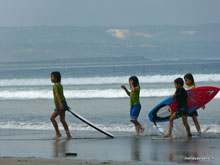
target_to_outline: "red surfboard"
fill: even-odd
[[[194,88],[187,90],[187,99],[189,111],[189,113],[191,113],[196,110],[204,106],[214,98],[219,91],[220,89],[215,87],[205,86],[201,87]],[[178,108],[177,102],[175,101],[169,105],[171,109],[171,112],[174,113]]]
[[[203,87],[192,88],[192,89],[187,90],[187,97],[189,112],[190,113],[195,112],[193,111],[197,110],[205,105],[214,98],[219,91],[220,89],[216,87],[207,86],[203,86]],[[170,116],[178,109],[178,105],[176,99],[172,100],[172,97],[169,97],[156,106],[150,111],[148,116],[149,116],[150,121],[155,122],[159,122],[168,121]]]

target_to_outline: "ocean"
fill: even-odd
[[[7,130],[12,130],[16,134],[22,131],[38,132],[43,136],[44,132],[51,131],[51,138],[54,134],[54,129],[50,121],[50,116],[55,108],[53,103],[52,84],[50,80],[50,74],[54,71],[60,71],[62,76],[62,83],[64,87],[64,94],[69,105],[73,110],[103,129],[112,133],[117,136],[133,136],[135,133],[133,125],[129,122],[129,99],[125,93],[120,87],[123,84],[129,87],[128,82],[129,77],[135,75],[139,78],[141,89],[141,95],[140,93],[142,108],[139,119],[145,128],[145,134],[148,136],[158,135],[159,133],[149,121],[148,116],[149,111],[160,102],[175,92],[173,81],[178,77],[182,77],[189,72],[194,75],[196,86],[213,86],[220,87],[220,59],[199,59],[185,60],[171,59],[167,60],[153,59],[153,60],[140,57],[124,58],[102,58],[87,58],[63,60],[28,62],[20,62],[0,63],[0,105],[1,109],[0,126],[0,135],[7,134]],[[199,114],[198,118],[202,129],[202,131],[208,128],[206,132],[211,137],[220,137],[219,104],[220,106],[220,93],[207,105],[205,110],[198,110]],[[77,119],[67,112],[66,119],[73,137],[78,137],[103,136]],[[185,136],[180,120],[175,120],[176,126],[175,136]],[[168,127],[168,122],[159,124],[162,128],[165,133]],[[190,118],[189,121],[193,132],[197,132]],[[63,130],[62,125],[58,122],[61,130]]]

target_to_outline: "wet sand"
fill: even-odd
[[[150,164],[153,165],[159,165],[163,164],[168,165],[175,165],[175,163],[157,162],[148,162],[150,163],[142,162],[123,161],[106,161],[84,160],[73,160],[67,159],[63,160],[59,159],[52,159],[34,158],[0,158],[0,161],[1,165],[39,165],[71,165],[75,164],[80,165],[95,165],[99,164],[104,165],[135,165],[133,164],[140,165]]]
[[[41,134],[26,134],[13,136],[9,135],[1,136],[0,141],[0,164],[3,165],[16,164],[14,165],[21,164],[69,164],[73,163],[78,164],[162,164],[174,164],[178,163],[189,164],[199,163],[208,164],[220,164],[220,157],[218,156],[220,153],[220,139],[216,138],[197,138],[195,137],[191,139],[186,138],[176,139],[162,139],[158,136],[156,140],[152,140],[152,136],[147,136],[139,137],[133,136],[117,137],[113,139],[109,139],[104,137],[87,137],[89,138],[76,137],[70,140],[66,140],[64,137],[57,141],[50,140],[50,131],[47,135],[45,132]],[[77,156],[66,156],[66,153],[77,153]]]

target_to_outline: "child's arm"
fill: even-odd
[[[173,101],[176,97],[176,93],[174,93],[172,97],[172,99]]]
[[[136,92],[136,89],[133,84],[133,80],[131,80],[129,81],[132,91]]]
[[[124,89],[128,96],[130,96],[130,93],[124,85],[122,85],[121,88]]]
[[[60,110],[63,110],[64,108],[62,103],[58,92],[56,92],[56,96],[58,100],[60,108]]]

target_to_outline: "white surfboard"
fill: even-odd
[[[74,112],[70,110],[68,110],[69,112],[77,118],[85,123],[98,131],[106,135],[111,138],[114,138],[114,136],[108,132],[101,129],[97,127],[92,123],[86,119],[75,112]]]

